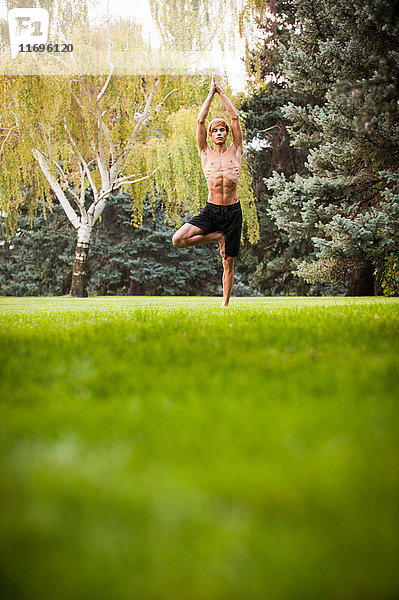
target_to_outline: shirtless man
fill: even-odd
[[[241,158],[243,150],[243,137],[237,111],[220,86],[214,73],[211,80],[210,91],[199,113],[197,123],[197,143],[203,171],[207,181],[209,191],[208,200],[205,207],[200,213],[182,226],[174,235],[172,239],[174,246],[184,248],[212,241],[219,242],[221,256],[223,260],[223,296],[222,307],[228,307],[234,279],[234,258],[238,256],[240,243],[242,223],[242,214],[237,192],[237,188],[241,166]],[[230,127],[223,118],[217,118],[212,120],[208,128],[209,135],[214,145],[213,151],[207,142],[207,133],[205,122],[213,97],[218,93],[231,119],[231,125],[233,140],[230,146],[226,147],[226,141]]]

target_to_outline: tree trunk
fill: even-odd
[[[374,296],[376,292],[374,270],[374,265],[370,261],[365,263],[360,263],[354,267],[349,276],[348,291],[347,296]]]
[[[88,252],[91,234],[91,227],[87,225],[82,225],[78,230],[78,239],[76,248],[72,274],[72,280],[70,294],[74,297],[88,297],[87,286]]]
[[[130,279],[130,281],[128,295],[137,295],[142,296],[140,295],[145,295],[144,290],[144,288],[142,284],[132,279]]]

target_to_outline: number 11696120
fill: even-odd
[[[53,44],[32,44],[29,43],[25,44],[19,44],[19,52],[32,52],[41,53],[46,51],[50,53],[69,52],[73,52],[73,44],[68,44],[64,43],[60,44],[57,43]]]

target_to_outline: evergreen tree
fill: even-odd
[[[103,221],[94,236],[89,289],[101,295],[110,294],[153,295],[206,295],[221,294],[221,263],[216,244],[210,244],[182,250],[175,248],[171,241],[175,229],[170,222],[165,222],[166,217],[159,198],[156,199],[154,207],[146,198],[143,205],[143,218],[140,227],[132,227],[131,202],[126,194],[121,198],[113,198],[104,212]]]
[[[71,271],[70,267],[74,254],[74,247],[76,243],[74,228],[65,220],[63,210],[59,205],[55,205],[52,213],[45,214],[39,210],[35,216],[29,215],[27,207],[23,208],[19,217],[19,224],[17,230],[9,237],[6,231],[6,225],[4,217],[0,217],[0,295],[8,296],[64,295],[69,292],[71,284]]]
[[[244,102],[241,107],[247,133],[246,154],[252,177],[254,192],[256,197],[260,231],[260,242],[254,247],[245,244],[238,270],[253,289],[265,294],[288,294],[292,295],[323,294],[334,294],[343,292],[342,284],[338,287],[317,283],[309,284],[291,273],[295,268],[294,259],[308,255],[312,248],[310,240],[291,241],[285,231],[279,228],[269,214],[269,204],[272,194],[264,184],[264,177],[270,177],[274,170],[290,178],[295,173],[306,174],[305,160],[307,152],[290,146],[290,138],[287,128],[287,120],[282,113],[282,107],[290,101],[297,105],[305,104],[313,98],[295,93],[287,86],[283,76],[281,50],[278,41],[286,42],[295,23],[295,3],[291,0],[279,2],[269,6],[269,11],[259,10],[263,7],[255,6],[259,17],[262,11],[262,19],[259,24],[262,35],[259,45],[249,55],[247,63],[252,82],[252,93]]]
[[[183,250],[174,248],[171,239],[176,228],[165,222],[165,214],[157,198],[154,211],[148,199],[143,201],[143,220],[141,226],[132,226],[132,204],[127,191],[111,196],[92,238],[88,287],[89,293],[101,295],[115,294],[150,295],[212,295],[221,293],[222,268],[217,244],[209,244]],[[30,296],[35,295],[63,295],[69,292],[71,281],[70,263],[74,253],[75,234],[70,224],[65,220],[62,208],[56,203],[46,219],[40,210],[32,219],[25,208],[19,219],[19,227],[10,239],[6,238],[4,217],[0,219],[0,295]]]
[[[399,107],[398,103],[399,59],[399,23],[395,3],[387,1],[357,0],[349,4],[341,0],[302,0],[296,4],[295,23],[288,42],[280,47],[283,54],[283,69],[292,93],[313,99],[303,107],[290,102],[282,111],[291,124],[289,130],[295,147],[307,151],[307,173],[296,174],[291,178],[277,171],[265,182],[273,194],[269,212],[278,227],[287,234],[290,242],[313,242],[313,250],[297,264],[297,274],[310,282],[331,282],[349,278],[349,295],[377,294],[386,272],[387,259],[399,248]]]

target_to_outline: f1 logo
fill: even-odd
[[[20,44],[24,45],[28,43],[35,44],[46,44],[48,39],[49,19],[49,14],[47,10],[43,8],[14,8],[8,11],[8,17],[9,33],[11,48],[11,58],[14,59],[18,54]]]

